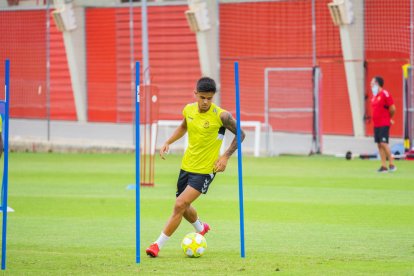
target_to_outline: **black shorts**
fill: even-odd
[[[177,184],[177,188],[176,197],[177,197],[184,191],[187,186],[188,185],[189,185],[201,193],[206,194],[209,187],[215,176],[215,172],[214,174],[202,174],[192,173],[182,170],[180,170],[179,178],[178,179]]]
[[[389,131],[390,127],[388,126],[385,126],[381,127],[374,127],[374,135],[375,143],[387,143],[388,145],[389,139]]]

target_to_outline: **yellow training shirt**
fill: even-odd
[[[189,104],[183,109],[183,115],[186,121],[189,140],[188,145],[183,158],[181,168],[182,169],[188,172],[203,174],[209,174],[213,173],[214,165],[219,156],[219,152],[224,136],[225,129],[219,115],[225,111],[213,103],[211,105],[209,110],[204,113],[200,113],[198,107],[198,102]]]

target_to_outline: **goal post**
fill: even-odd
[[[321,71],[319,67],[269,67],[264,69],[264,108],[265,112],[264,117],[266,129],[266,147],[269,155],[288,154],[320,154],[322,150],[320,100],[320,91]]]
[[[404,136],[404,148],[406,152],[410,150],[414,144],[414,100],[413,77],[413,72],[412,68],[410,64],[407,64],[402,67],[403,71],[403,122],[404,130],[403,128]]]
[[[313,133],[312,141],[313,145],[310,153],[313,154],[313,153],[320,154],[322,153],[322,142],[321,119],[320,105],[321,77],[321,71],[319,66],[315,66],[312,73],[313,89]]]

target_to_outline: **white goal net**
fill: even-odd
[[[320,120],[319,101],[320,81],[321,75],[319,67],[295,67],[291,68],[279,67],[265,68],[264,76],[265,84],[265,124],[267,128],[266,143],[267,151],[269,155],[289,154],[306,154],[321,153],[321,137]]]

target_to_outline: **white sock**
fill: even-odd
[[[169,239],[170,237],[166,235],[162,232],[161,232],[160,236],[158,238],[155,242],[158,246],[160,250]]]
[[[202,222],[198,219],[193,223],[192,224],[194,227],[196,231],[196,232],[200,232],[205,229],[204,228],[204,227]]]

